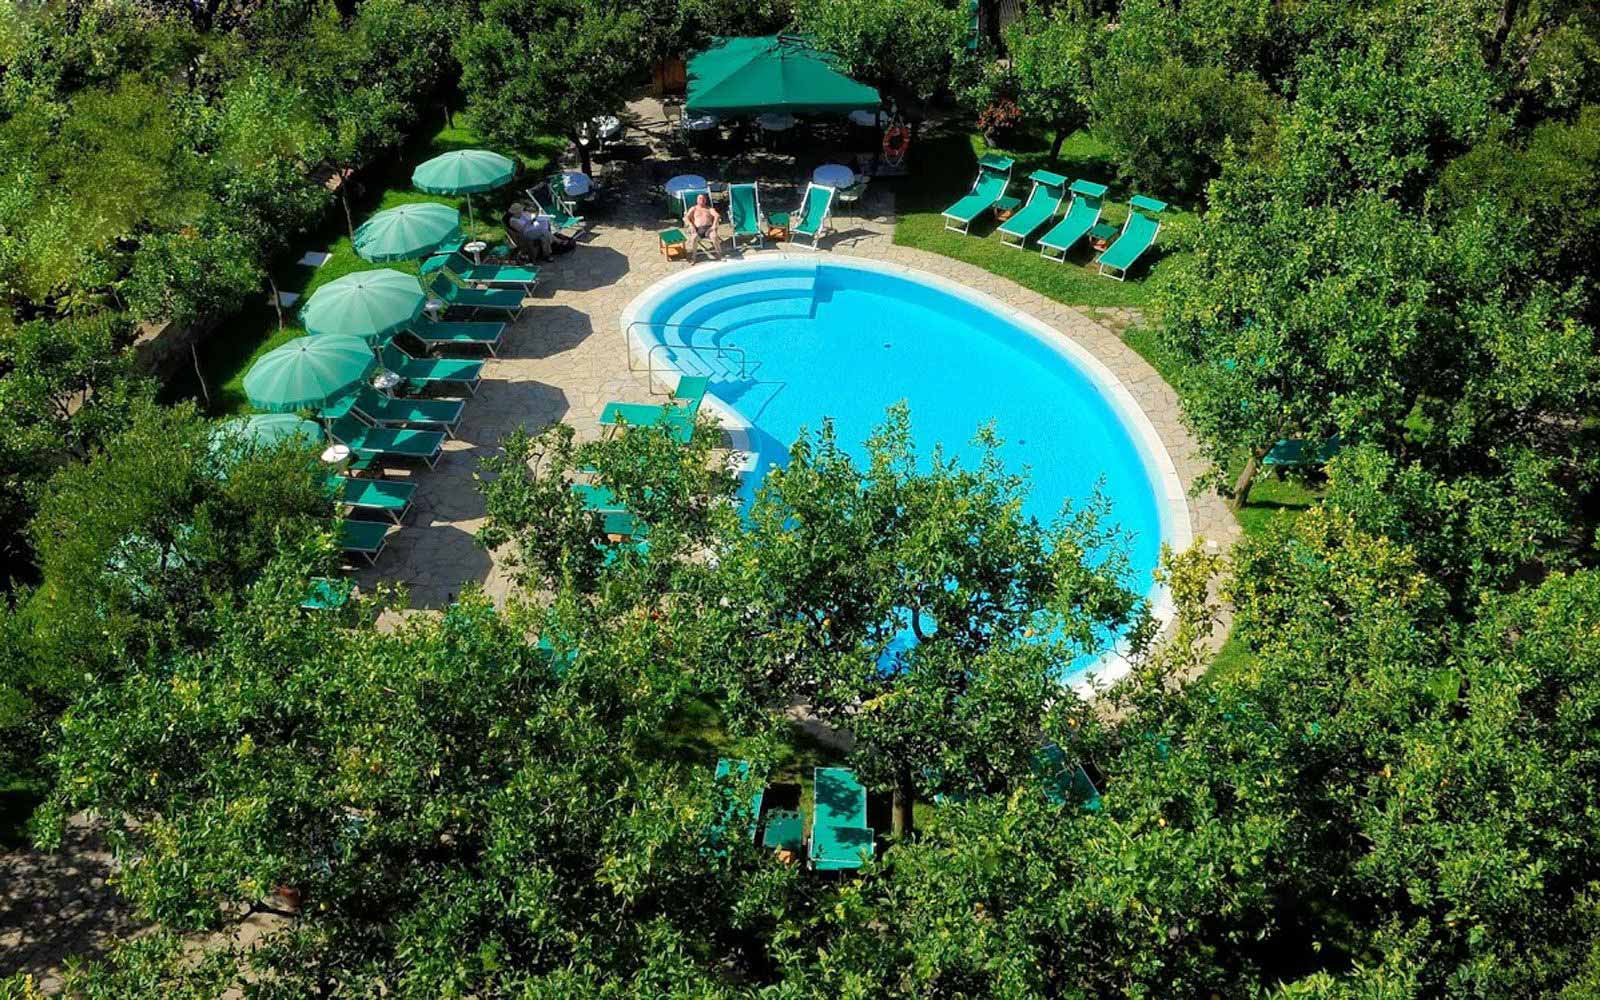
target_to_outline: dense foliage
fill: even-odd
[[[67,977],[75,997],[428,997],[1585,997],[1600,991],[1600,757],[1596,252],[1600,247],[1600,20],[1592,4],[1559,0],[1072,0],[1034,4],[974,46],[967,5],[929,0],[682,0],[0,3],[0,505],[9,595],[0,617],[0,768],[44,752],[55,787],[34,831],[48,846],[78,809],[102,818],[124,865],[116,888],[164,928]],[[210,315],[259,290],[270,255],[332,203],[318,172],[363,166],[401,142],[444,80],[460,79],[474,123],[511,147],[536,130],[577,136],[668,57],[713,35],[778,31],[793,23],[909,108],[1010,109],[1046,144],[1086,128],[1112,153],[1120,184],[1200,212],[1159,290],[1152,337],[1220,486],[1242,503],[1280,439],[1342,445],[1327,464],[1295,471],[1320,489],[1312,508],[1251,531],[1225,556],[1170,553],[1163,571],[1178,617],[1158,642],[1102,503],[1078,496],[1049,524],[1019,515],[1027,484],[988,458],[960,466],[910,448],[909,415],[896,410],[860,456],[821,424],[747,503],[716,428],[702,422],[686,444],[644,428],[589,442],[562,425],[513,434],[480,467],[484,545],[517,571],[519,591],[499,609],[471,590],[442,615],[398,615],[381,592],[329,613],[300,609],[309,577],[327,571],[327,504],[308,454],[234,448],[190,408],[159,408],[123,352],[133,320]],[[849,763],[871,786],[877,860],[838,878],[750,846],[745,803],[765,777],[798,794],[817,762]],[[246,953],[186,935],[224,925],[281,888],[302,904],[284,930]],[[1058,684],[1061,664],[1101,652],[1120,631],[1132,671],[1093,703]],[[1062,794],[1047,760],[1082,762],[1101,788],[1097,801]],[[1204,678],[1224,601],[1239,654]],[[574,482],[607,490],[633,522],[587,510]],[[751,760],[755,779],[712,780],[716,755]]]

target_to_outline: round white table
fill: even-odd
[[[687,115],[683,116],[683,127],[688,131],[698,132],[714,130],[721,124],[718,116],[710,114],[696,115]]]
[[[472,255],[475,264],[482,264],[481,255],[487,248],[487,243],[480,240],[474,240],[463,245],[462,249],[466,252]]]
[[[759,115],[756,120],[759,127],[766,131],[782,132],[793,128],[796,123],[795,115],[784,112],[771,112]]]
[[[387,370],[382,370],[373,377],[371,385],[380,391],[387,392],[398,386],[403,381],[397,373]]]
[[[589,176],[579,171],[566,171],[561,174],[563,189],[569,197],[580,198],[587,196],[592,191],[592,182]]]
[[[438,319],[440,314],[445,310],[446,304],[440,300],[436,299],[429,299],[424,306],[424,312],[428,315],[430,319]]]
[[[813,173],[812,178],[815,183],[837,189],[851,186],[855,181],[854,171],[849,166],[835,163],[828,163],[817,167]]]
[[[850,112],[848,117],[851,123],[855,125],[868,128],[877,127],[886,127],[890,121],[888,112],[880,110],[876,111],[865,109]]]
[[[613,141],[621,136],[622,124],[618,116],[608,115],[603,115],[592,119],[590,126],[598,135],[602,142]]]
[[[324,449],[320,456],[320,460],[324,463],[333,466],[342,466],[351,458],[351,449],[346,445],[339,443],[335,443]]]
[[[664,186],[667,193],[675,197],[686,191],[707,188],[708,184],[705,178],[699,175],[677,175],[668,180]]]

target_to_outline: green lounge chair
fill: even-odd
[[[1069,189],[1073,196],[1066,216],[1039,240],[1040,254],[1046,258],[1065,262],[1068,251],[1098,223],[1107,189],[1105,185],[1079,179],[1073,182]]]
[[[391,342],[382,348],[380,358],[384,367],[398,375],[406,382],[421,386],[439,384],[460,384],[474,395],[481,380],[483,362],[474,360],[431,358],[427,359],[415,358],[407,354]]]
[[[1302,439],[1284,439],[1277,441],[1262,459],[1263,466],[1286,467],[1321,466],[1334,457],[1343,448],[1340,434],[1335,434],[1318,442]]]
[[[562,180],[559,175],[549,179],[543,184],[526,190],[526,193],[534,203],[540,214],[549,216],[553,233],[562,233],[570,230],[575,233],[583,228],[585,221],[584,217],[573,214],[572,210],[575,206],[567,199],[562,191]]]
[[[798,855],[804,845],[804,818],[798,810],[772,809],[766,813],[761,843],[768,850],[785,850]]]
[[[612,536],[631,541],[638,541],[648,537],[649,528],[633,514],[625,510],[596,511],[600,515],[602,533],[608,536]]]
[[[346,580],[338,580],[322,577],[310,578],[308,590],[300,603],[302,609],[313,611],[331,611],[340,609],[347,604],[354,590],[354,584]]]
[[[507,323],[468,321],[450,321],[419,319],[406,331],[427,348],[432,349],[450,346],[464,346],[481,347],[487,350],[491,356],[498,356],[498,349],[502,346]]]
[[[464,412],[465,402],[460,400],[435,399],[387,396],[365,387],[354,398],[354,409],[369,422],[379,426],[418,427],[442,431],[452,438]],[[328,419],[328,411],[323,411],[323,416]]]
[[[351,520],[346,519],[338,522],[338,536],[341,549],[344,553],[361,555],[374,565],[384,548],[389,531],[394,526],[386,522]]]
[[[471,284],[479,284],[492,288],[519,288],[529,294],[538,282],[539,268],[505,264],[474,264],[470,258],[458,250],[448,254],[434,256],[424,261],[419,270],[425,275],[441,270],[448,271],[464,282]]]
[[[584,510],[593,512],[608,513],[621,512],[627,510],[608,488],[584,483],[572,483],[569,489],[579,498]]]
[[[993,209],[1006,194],[1014,161],[1008,158],[988,154],[979,160],[979,171],[968,194],[944,211],[945,228],[967,235],[971,224],[984,212]]]
[[[615,402],[608,403],[602,412],[599,422],[603,427],[652,427],[665,424],[671,427],[676,438],[687,443],[692,435],[695,416],[708,389],[710,378],[699,376],[681,376],[673,395],[676,404],[639,404]]]
[[[814,771],[814,807],[810,853],[811,865],[817,871],[857,870],[873,856],[875,844],[875,831],[866,825],[866,791],[849,768],[819,768]]]
[[[368,427],[349,415],[331,423],[329,427],[330,434],[357,454],[381,459],[394,458],[411,458],[420,459],[433,469],[441,454],[445,435],[438,431]]]
[[[446,309],[456,308],[469,310],[474,312],[485,309],[505,312],[509,317],[514,318],[523,310],[524,293],[513,290],[469,288],[458,284],[444,270],[436,273],[427,286],[428,293],[445,304]]]
[[[1164,202],[1136,194],[1130,200],[1130,213],[1119,236],[1098,258],[1099,273],[1121,280],[1125,279],[1127,271],[1154,242],[1161,226],[1158,215],[1168,207]],[[1107,268],[1118,273],[1107,275]]]
[[[759,186],[755,183],[729,185],[729,218],[732,231],[730,241],[733,247],[737,248],[741,237],[747,238],[748,245],[765,246],[765,241],[759,197]]]
[[[409,511],[416,488],[415,482],[333,476],[331,482],[334,502],[355,509],[376,511],[388,517],[396,524],[400,524]]]
[[[1033,184],[1026,203],[1020,210],[998,228],[1003,244],[1017,248],[1024,248],[1028,239],[1042,226],[1055,216],[1066,193],[1068,182],[1066,177],[1039,169],[1030,175]]]
[[[752,767],[750,761],[719,758],[715,766],[714,781],[719,783],[729,780],[743,782],[749,779]],[[765,789],[763,785],[757,788],[748,804],[749,814],[748,833],[753,843],[757,838],[758,828]],[[710,832],[712,841],[719,840],[729,821],[733,819],[740,808],[736,803],[713,822]]]
[[[801,204],[792,216],[796,219],[790,227],[790,242],[798,244],[799,237],[809,237],[811,241],[809,248],[815,250],[821,235],[826,230],[831,219],[831,207],[835,192],[834,188],[809,182]]]
[[[1076,804],[1091,812],[1099,811],[1101,804],[1100,794],[1087,773],[1080,764],[1069,761],[1062,750],[1052,742],[1039,750],[1033,758],[1033,770],[1042,783],[1045,796],[1053,805]]]

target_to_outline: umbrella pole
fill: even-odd
[[[471,195],[468,193],[467,198],[469,213],[469,225],[471,237],[475,239],[477,234],[476,233],[475,220]]]

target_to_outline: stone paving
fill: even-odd
[[[583,437],[597,434],[599,413],[610,400],[647,401],[651,398],[640,374],[631,373],[619,320],[625,305],[655,281],[693,265],[662,258],[656,234],[668,225],[651,181],[678,171],[654,144],[664,119],[655,101],[640,101],[631,107],[635,131],[651,141],[650,159],[608,164],[608,204],[572,252],[545,266],[528,308],[514,325],[499,358],[488,360],[479,394],[469,401],[457,440],[449,441],[436,469],[413,471],[420,485],[415,511],[401,530],[392,532],[387,552],[359,578],[367,587],[385,579],[407,585],[411,609],[443,609],[470,583],[478,583],[498,601],[511,591],[511,576],[474,540],[485,510],[471,474],[504,436],[520,424],[532,432],[553,421],[566,421]],[[822,252],[878,258],[953,279],[1033,315],[1089,350],[1126,385],[1164,442],[1186,491],[1206,466],[1181,421],[1177,396],[1149,365],[1105,326],[1085,314],[972,265],[893,243],[893,194],[886,183],[874,182],[860,206],[860,213],[835,219],[836,232],[822,240]],[[1194,537],[1226,549],[1239,531],[1221,498],[1210,492],[1188,500]],[[793,182],[787,188],[763,185],[763,208],[769,212],[791,208],[799,198]],[[1126,310],[1105,317],[1120,329],[1138,317]],[[716,177],[715,168],[684,162],[681,169]],[[771,249],[744,251],[744,257],[771,254]]]

